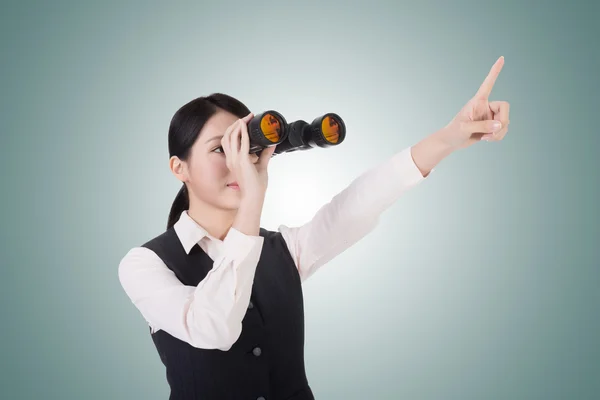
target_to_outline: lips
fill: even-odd
[[[234,182],[228,183],[227,186],[239,186],[237,182],[235,180]]]

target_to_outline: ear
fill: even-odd
[[[169,161],[169,166],[174,176],[179,180],[184,183],[188,181],[188,175],[187,164],[176,156],[172,156]]]

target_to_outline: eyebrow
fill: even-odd
[[[223,136],[214,136],[216,137],[212,137],[212,138],[207,140],[205,143],[206,144],[210,142],[218,139],[222,139]]]

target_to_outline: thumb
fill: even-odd
[[[265,149],[262,150],[258,163],[261,169],[266,169],[267,166],[275,150],[276,146],[276,145],[265,148]]]
[[[484,120],[482,121],[474,121],[468,122],[463,124],[462,130],[466,133],[491,133],[499,131],[502,127],[501,121],[489,120]]]

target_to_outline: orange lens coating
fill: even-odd
[[[277,117],[267,112],[262,118],[260,124],[261,129],[263,133],[267,139],[274,143],[280,141],[281,127],[281,123]]]
[[[340,126],[337,120],[331,116],[327,116],[323,119],[321,128],[325,138],[330,143],[334,144],[338,142],[340,134],[339,135]]]

